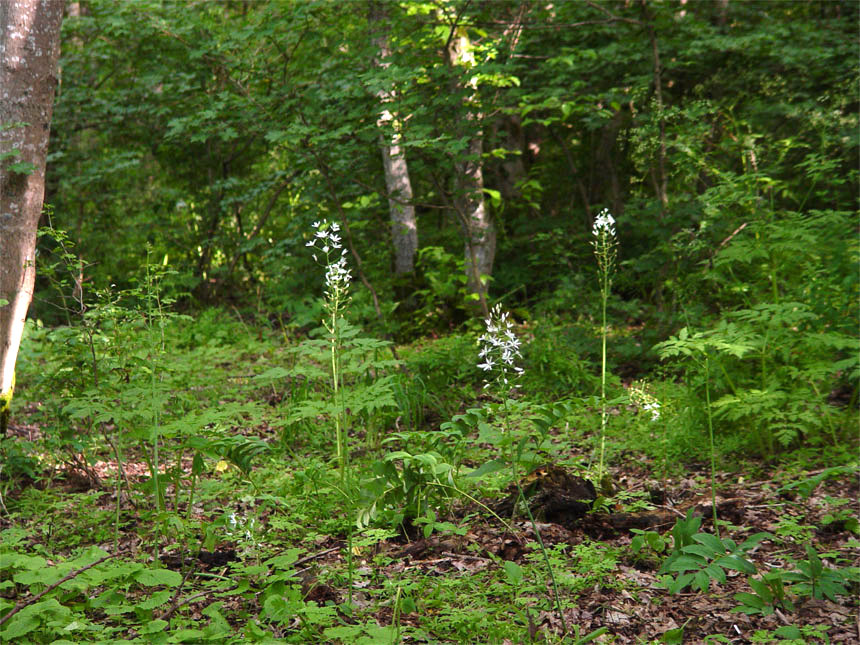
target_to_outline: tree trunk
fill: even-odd
[[[455,162],[457,188],[454,203],[465,232],[465,267],[468,292],[477,295],[480,311],[485,317],[490,313],[487,302],[488,282],[483,278],[492,274],[496,243],[496,230],[491,217],[486,208],[483,191],[484,187],[482,166],[483,138],[482,128],[478,127],[471,133],[464,161]],[[469,67],[475,63],[465,28],[458,26],[450,38],[446,53],[451,67]],[[476,92],[465,102],[466,121],[478,125],[483,117],[477,110]],[[474,78],[466,87],[476,90]]]
[[[46,159],[56,82],[56,72],[60,46],[60,32],[65,0],[1,0],[0,5],[0,141],[0,306],[0,436],[5,435],[14,387],[15,364],[35,283],[35,251],[37,231],[44,197]]]
[[[413,197],[412,187],[405,154],[400,145],[401,135],[397,117],[385,106],[395,99],[396,91],[392,89],[379,89],[377,96],[383,107],[377,122],[381,131],[380,142],[389,206],[393,244],[395,253],[395,275],[405,275],[413,273],[418,244],[416,213],[412,203]],[[377,50],[377,55],[374,59],[374,65],[382,71],[391,64],[387,61],[391,54],[388,42],[386,9],[381,2],[372,1],[370,13],[370,24],[373,35],[373,43]]]

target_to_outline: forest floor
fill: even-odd
[[[556,511],[553,522],[536,522],[545,546],[555,553],[563,597],[565,628],[576,626],[580,638],[603,627],[607,631],[593,642],[639,643],[676,642],[780,642],[773,633],[784,625],[803,627],[804,642],[860,643],[857,594],[837,599],[807,597],[790,610],[776,606],[770,616],[738,614],[734,594],[751,591],[744,575],[730,570],[724,584],[712,583],[707,593],[688,589],[674,595],[661,587],[658,569],[662,554],[647,546],[635,554],[631,549],[631,525],[663,534],[688,508],[703,519],[703,530],[711,530],[711,504],[705,467],[680,478],[657,482],[642,459],[630,454],[612,471],[617,487],[631,493],[646,491],[654,502],[645,510],[623,513],[623,505],[577,518]],[[347,627],[372,621],[387,627],[396,619],[401,642],[553,642],[562,632],[562,622],[552,604],[551,587],[542,575],[507,586],[498,580],[504,561],[518,563],[524,570],[541,568],[533,526],[523,517],[512,521],[513,533],[473,503],[455,503],[445,521],[466,529],[460,534],[444,530],[427,536],[378,535],[365,546],[353,548],[352,616],[339,612],[332,624]],[[760,572],[784,568],[807,557],[803,547],[814,542],[826,566],[860,566],[856,527],[837,500],[856,500],[860,492],[856,475],[819,477],[825,469],[808,472],[773,472],[749,482],[735,473],[718,473],[718,509],[723,533],[738,541],[762,530],[773,535],[746,555]],[[182,572],[187,582],[168,606],[187,623],[208,623],[206,608],[216,603],[238,630],[241,616],[261,614],[252,593],[224,598],[223,588],[206,589],[192,584],[198,574],[231,579],[233,562],[256,561],[296,546],[303,551],[294,563],[305,602],[341,607],[349,600],[346,539],[341,535],[314,534],[312,541],[285,541],[279,531],[269,529],[274,511],[266,508],[256,515],[258,540],[250,548],[240,540],[218,540],[211,551],[198,547],[187,551],[166,545],[157,553],[162,566]],[[99,517],[108,523],[117,502],[111,486],[116,461],[95,463],[89,474],[70,468],[49,484],[53,508],[40,517],[22,517],[38,495],[34,491],[8,490],[5,501],[21,510],[0,518],[0,529],[33,524],[81,533],[63,549],[49,530],[32,530],[26,542],[30,553],[50,553],[54,562],[70,557],[83,546],[95,544],[107,552],[114,550],[111,540],[89,540],[87,522]],[[153,544],[144,538],[135,509],[129,509],[120,540],[126,559],[153,560]],[[436,602],[424,602],[414,592],[411,604],[392,609],[390,584],[432,595],[434,588],[447,587]],[[485,639],[462,623],[472,611],[493,615],[492,637]],[[342,631],[319,637],[319,642],[352,642],[361,636],[373,642],[372,633]],[[131,483],[147,474],[146,464],[128,461],[124,470]],[[287,637],[300,621],[296,618],[269,632],[275,637]],[[36,425],[12,425],[12,435],[35,437]],[[202,505],[192,512],[202,526],[213,517]],[[807,484],[794,487],[779,484],[788,479]],[[241,507],[254,506],[245,490]],[[192,465],[188,459],[184,476],[190,478]],[[508,620],[511,637],[503,637]],[[86,515],[79,501],[86,496]],[[134,639],[134,627],[124,637]]]
[[[205,393],[204,410],[189,410],[198,433],[207,428],[212,441],[245,436],[265,448],[245,471],[230,460],[191,450],[204,445],[191,440],[178,446],[167,437],[162,444],[163,510],[156,509],[144,443],[126,435],[118,505],[116,457],[109,447],[119,435],[110,422],[94,433],[87,454],[69,449],[83,425],[66,434],[60,451],[45,401],[19,402],[7,441],[7,470],[27,456],[33,474],[3,480],[0,532],[0,640],[19,643],[145,642],[502,643],[556,642],[639,643],[860,643],[858,608],[860,545],[857,517],[858,477],[850,458],[857,446],[821,447],[767,462],[754,460],[717,471],[715,483],[720,536],[740,544],[761,531],[769,535],[739,554],[748,564],[734,562],[705,576],[707,589],[668,590],[679,571],[660,571],[685,520],[692,525],[686,535],[713,533],[710,466],[706,463],[668,465],[634,448],[629,426],[608,438],[613,493],[581,505],[584,469],[594,438],[592,429],[574,436],[555,426],[541,467],[519,473],[536,521],[529,521],[508,476],[468,488],[468,495],[441,496],[433,516],[397,523],[384,514],[367,528],[355,529],[356,505],[344,504],[328,440],[313,422],[304,438],[285,443],[277,395],[261,403],[262,414],[245,424],[223,417],[234,402],[265,398],[251,380],[243,393],[217,370],[244,375],[249,366],[214,362],[212,370],[189,372],[187,389]],[[786,573],[784,602],[753,595],[748,573]],[[354,439],[352,468],[367,476],[386,454]],[[470,438],[469,464],[485,463],[493,447],[479,448],[486,429]],[[424,420],[435,437],[442,413],[428,413]],[[221,380],[225,388],[207,392],[205,383]],[[165,423],[164,434],[182,432]],[[834,460],[830,450],[850,457]],[[746,603],[749,614],[735,610]]]

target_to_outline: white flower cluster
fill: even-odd
[[[599,237],[604,233],[614,237],[617,235],[614,227],[615,221],[608,209],[603,209],[598,215],[593,224],[592,233],[595,237]]]
[[[346,264],[346,251],[343,247],[341,238],[339,234],[340,226],[335,222],[330,223],[326,220],[314,222],[312,226],[315,230],[314,237],[305,245],[319,250],[325,254],[326,278],[326,285],[330,291],[336,291],[343,292],[347,289],[352,278],[351,273]],[[340,249],[340,255],[338,259],[332,262],[332,253]],[[315,261],[320,262],[314,252],[313,257]]]
[[[631,385],[629,392],[631,400],[644,412],[650,412],[651,416],[651,421],[655,421],[659,419],[661,414],[661,405],[658,399],[650,393],[647,385],[643,382],[636,382]]]
[[[521,357],[520,342],[512,330],[514,325],[508,320],[509,312],[502,312],[501,305],[497,304],[491,311],[489,317],[485,320],[486,332],[478,339],[482,345],[479,356],[482,361],[478,364],[479,368],[487,372],[495,373],[494,381],[498,380],[507,386],[509,373],[516,377],[523,373],[523,369],[515,365],[515,360]],[[488,378],[486,388],[490,382]]]
[[[594,221],[592,232],[594,237],[592,244],[597,259],[599,271],[602,275],[602,290],[608,291],[617,255],[617,243],[614,219],[607,209],[603,209]]]
[[[350,271],[346,265],[346,258],[343,254],[336,262],[327,265],[325,278],[328,289],[336,289],[345,290],[351,281],[352,276]]]
[[[255,528],[255,519],[237,518],[236,512],[230,512],[227,517],[228,523],[226,530],[228,536],[235,539],[243,539],[247,541],[253,541],[253,537],[252,532]]]

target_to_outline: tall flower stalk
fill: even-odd
[[[340,405],[340,411],[335,416],[336,442],[336,452],[340,472],[341,482],[345,481],[348,464],[348,455],[343,418],[344,414],[342,395],[342,372],[340,363],[341,357],[342,318],[349,301],[349,288],[352,277],[346,261],[346,251],[343,247],[339,232],[340,228],[339,224],[322,220],[313,223],[314,237],[305,245],[321,253],[321,258],[315,251],[312,256],[316,262],[325,268],[325,302],[324,307],[326,314],[323,320],[323,325],[327,332],[330,350],[331,380],[335,403]]]
[[[501,305],[497,303],[490,311],[485,321],[485,333],[479,337],[480,349],[478,367],[486,373],[484,389],[495,387],[503,401],[503,421],[505,432],[510,440],[510,421],[509,396],[512,390],[519,387],[515,382],[525,371],[515,363],[521,358],[520,342],[513,330],[513,324],[509,319],[509,312],[502,312]],[[513,441],[508,442],[510,452],[509,456],[514,481],[518,492],[518,500],[524,507],[541,550],[551,578],[554,595],[554,599],[564,633],[566,634],[566,626],[558,592],[558,587],[552,566],[539,529],[528,504],[521,486],[517,466],[520,455],[513,454]]]
[[[592,243],[597,261],[601,295],[602,331],[601,392],[601,426],[599,460],[597,474],[597,480],[602,483],[605,475],[605,444],[607,420],[606,386],[607,344],[608,329],[607,324],[607,304],[611,288],[617,253],[617,242],[614,219],[607,209],[603,209],[595,220],[592,230],[593,239]]]

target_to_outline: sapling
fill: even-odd
[[[603,483],[605,475],[604,465],[605,453],[605,440],[607,421],[606,387],[607,347],[607,305],[612,283],[612,277],[617,256],[617,243],[614,219],[607,209],[603,209],[593,223],[592,233],[594,237],[592,243],[598,266],[598,277],[600,282],[602,323],[601,330],[602,342],[601,359],[601,425],[599,458],[597,474],[597,481]]]

